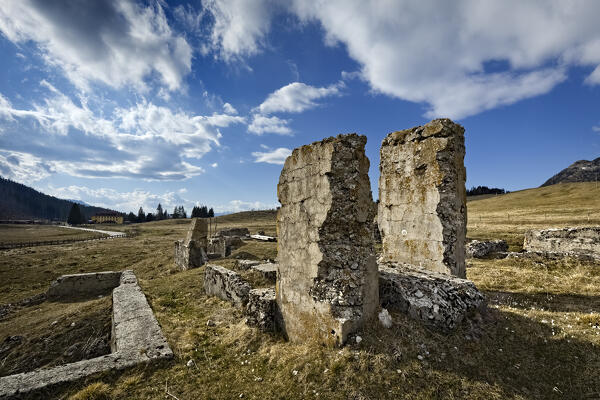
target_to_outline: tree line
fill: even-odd
[[[478,187],[473,186],[471,189],[467,190],[467,196],[481,195],[488,194],[501,194],[510,193],[504,189],[498,188],[490,188],[486,186],[476,186]]]

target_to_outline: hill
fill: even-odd
[[[545,187],[523,190],[501,195],[490,196],[486,195],[467,198],[468,228],[467,234],[470,239],[504,239],[508,241],[512,251],[518,251],[522,245],[524,232],[530,229],[539,229],[553,227],[600,225],[600,183],[592,182],[582,182],[580,183],[563,183]]]
[[[74,201],[61,199],[47,195],[25,185],[0,177],[0,220],[44,219],[66,221],[70,209]],[[79,202],[81,211],[87,219],[99,212],[113,211],[104,208],[85,205]]]
[[[594,182],[600,180],[600,156],[594,160],[590,161],[586,160],[579,160],[550,178],[541,187],[552,185],[559,183],[580,182]]]

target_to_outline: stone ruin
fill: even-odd
[[[437,119],[423,126],[391,133],[383,140],[380,153],[380,165],[378,222],[382,237],[382,262],[392,262],[417,266],[430,270],[465,278],[466,202],[464,155],[464,129],[448,119]]]
[[[94,374],[131,367],[143,363],[172,358],[173,354],[150,307],[133,271],[128,270],[121,272],[106,272],[66,275],[62,276],[52,283],[45,296],[48,300],[65,302],[78,300],[112,292],[112,304],[111,353],[106,355],[49,368],[43,368],[28,372],[0,377],[0,399],[9,398],[19,398],[48,389],[54,386],[76,381]]]
[[[175,265],[181,270],[186,270],[199,267],[205,264],[208,260],[207,252],[208,240],[208,220],[201,218],[193,218],[185,239],[175,241]]]
[[[509,247],[505,240],[497,240],[485,241],[473,240],[467,243],[466,250],[466,254],[467,258],[502,258],[507,256]]]
[[[283,330],[291,341],[302,341],[313,338],[329,343],[342,344],[348,335],[374,316],[379,305],[377,269],[371,231],[372,215],[372,199],[368,174],[369,161],[364,152],[367,137],[351,134],[341,135],[295,149],[285,162],[278,185],[278,195],[281,206],[277,216],[279,272],[276,287],[277,305],[282,316]]]
[[[447,119],[439,119],[421,127],[390,134],[383,142],[382,149],[379,214],[378,220],[383,239],[383,254],[378,264],[375,259],[373,226],[375,215],[368,176],[369,162],[364,152],[366,138],[355,134],[341,135],[295,149],[285,162],[278,185],[278,195],[281,205],[277,218],[278,244],[278,263],[269,266],[277,275],[275,288],[253,289],[236,273],[221,267],[207,266],[206,291],[245,308],[248,324],[263,330],[280,329],[292,341],[316,340],[329,345],[342,345],[350,335],[366,323],[373,321],[381,305],[405,313],[429,327],[446,332],[452,330],[463,320],[476,321],[485,308],[485,298],[465,276],[466,209],[463,128]],[[260,261],[238,261],[238,269],[260,268]]]
[[[583,227],[541,230],[534,230],[528,231],[525,235],[523,249],[529,253],[535,253],[547,256],[571,256],[579,258],[594,260],[600,260],[600,227]]]

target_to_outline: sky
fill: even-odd
[[[467,187],[483,185],[514,190],[536,187],[573,162],[600,156],[600,2],[595,0],[416,1],[386,0],[216,0],[187,2],[115,0],[75,1],[22,0],[0,2],[0,175],[52,195],[127,212],[153,211],[159,203],[170,211],[177,205],[206,204],[218,213],[278,207],[276,187],[284,160],[294,148],[342,133],[366,134],[372,192],[376,200],[380,143],[388,133],[424,124],[434,118],[451,118],[465,127]]]

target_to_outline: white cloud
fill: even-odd
[[[223,110],[226,114],[235,115],[239,112],[229,103],[224,103],[223,106]]]
[[[211,166],[213,168],[217,168],[218,167],[218,163],[214,162],[216,163],[212,163]]]
[[[47,166],[51,167],[53,171],[81,177],[129,177],[150,180],[179,180],[204,173],[203,168],[192,164],[189,159],[198,159],[215,147],[219,146],[221,134],[216,127],[224,127],[244,121],[241,117],[215,114],[208,116],[194,115],[180,110],[176,111],[144,101],[128,108],[116,108],[110,118],[100,117],[88,107],[86,98],[79,97],[79,105],[48,83],[42,83],[52,94],[41,104],[36,104],[29,110],[14,109],[10,101],[0,94],[0,120],[4,119],[11,129],[4,129],[5,143],[13,142],[12,150],[16,150],[22,143],[19,137],[27,127],[27,123],[38,123],[28,127],[30,143],[43,144],[39,146],[31,146],[30,155],[37,157],[43,157]],[[5,148],[12,149],[6,143]]]
[[[287,148],[278,148],[272,151],[262,152],[253,152],[251,156],[255,157],[255,162],[258,163],[262,162],[266,163],[279,165],[283,165],[286,159],[292,152],[292,150]]]
[[[204,3],[205,10],[211,13],[214,18],[210,39],[211,45],[204,52],[215,51],[223,60],[232,61],[244,56],[250,56],[256,54],[264,43],[265,36],[270,29],[270,18],[275,2],[268,0],[247,1],[243,0],[209,0]]]
[[[61,69],[69,80],[80,88],[87,89],[91,81],[99,81],[116,88],[131,85],[139,89],[146,90],[153,76],[157,77],[161,85],[172,91],[182,88],[184,78],[191,70],[192,49],[184,38],[173,33],[159,2],[144,6],[131,1],[104,0],[81,2],[75,6],[62,2],[22,0],[0,2],[0,30],[12,43],[19,44],[34,41],[46,62]]]
[[[253,210],[257,210],[274,209],[279,206],[279,204],[273,203],[265,203],[258,201],[251,201],[233,200],[228,203],[220,205],[214,207],[214,211],[218,213],[231,212],[237,212]]]
[[[271,117],[267,117],[260,114],[254,114],[251,124],[248,127],[248,132],[255,133],[253,134],[261,135],[264,133],[273,133],[283,135],[292,135],[292,130],[287,126],[290,120],[281,119],[275,116]]]
[[[592,67],[592,71],[584,81],[591,85],[600,84],[600,27],[597,17],[600,13],[600,2],[593,0],[566,2],[562,0],[534,1],[510,0],[498,2],[484,2],[477,0],[461,0],[450,2],[427,0],[417,2],[399,1],[330,0],[326,1],[294,0],[288,10],[305,22],[315,22],[321,25],[327,45],[343,44],[348,53],[360,66],[360,75],[371,87],[374,92],[427,105],[425,115],[461,118],[547,92],[566,79],[568,68],[574,66]],[[243,56],[259,52],[274,12],[254,13],[251,18],[251,28],[231,22],[244,17],[244,10],[224,1],[214,15],[220,36],[229,38],[227,45],[220,43],[223,52]],[[259,10],[269,3],[260,0]]]
[[[111,188],[102,188],[94,189],[84,186],[78,186],[74,185],[63,187],[55,187],[50,184],[44,192],[60,198],[80,200],[92,205],[114,209],[126,212],[133,212],[137,214],[139,207],[142,207],[146,213],[150,212],[155,213],[159,202],[163,209],[171,213],[175,206],[182,205],[186,208],[190,208],[189,213],[194,203],[181,197],[178,192],[166,192],[159,194],[140,189],[135,189],[129,192],[121,192]]]
[[[592,129],[594,132],[599,132],[600,134],[600,125],[598,126],[593,126]]]
[[[339,95],[343,82],[331,85],[327,87],[315,87],[299,82],[293,82],[281,88],[270,94],[267,98],[258,108],[261,114],[269,114],[277,112],[289,112],[298,113],[310,108],[313,108],[319,105],[315,101],[322,98],[330,96]]]
[[[22,183],[29,183],[48,177],[52,171],[52,167],[44,162],[41,158],[26,153],[11,151],[0,150],[0,175],[6,178]]]

